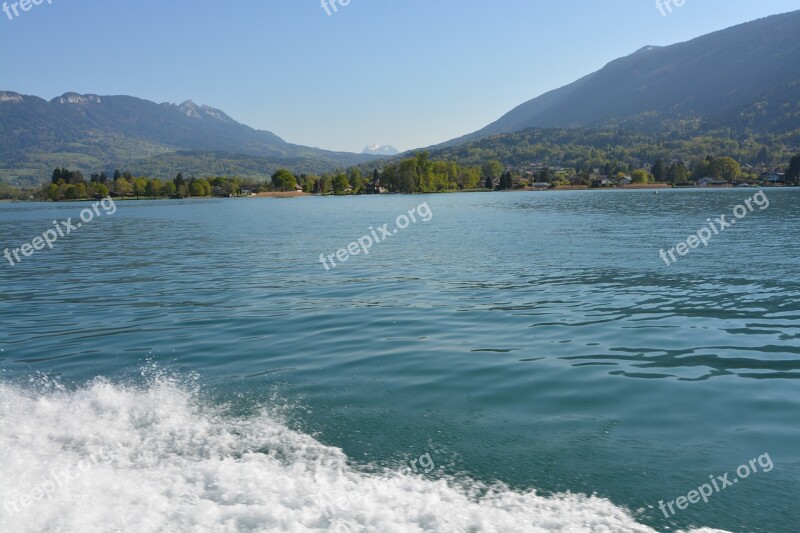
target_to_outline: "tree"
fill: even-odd
[[[146,191],[147,195],[154,199],[159,196],[161,196],[161,192],[163,186],[161,181],[157,179],[153,179],[148,182],[146,186]]]
[[[483,177],[487,179],[490,178],[493,180],[501,176],[503,172],[503,166],[501,162],[497,160],[491,160],[484,163],[482,167],[482,171]]]
[[[289,170],[284,169],[280,169],[272,175],[272,183],[275,188],[280,191],[287,191],[294,190],[297,183],[296,178]]]
[[[52,182],[47,189],[47,198],[52,201],[56,201],[60,199],[59,194],[59,186]]]
[[[138,200],[140,196],[144,196],[147,192],[147,187],[148,183],[145,178],[138,178],[134,180],[133,189],[134,193]]]
[[[74,185],[70,185],[66,187],[64,198],[67,200],[76,200],[81,198],[78,190],[78,186]]]
[[[476,189],[479,185],[481,176],[480,168],[476,167],[472,167],[470,168],[462,168],[456,176],[456,182],[458,187],[464,190]]]
[[[182,173],[178,171],[178,173],[172,182],[175,188],[174,196],[181,198],[185,198],[189,192],[187,182]]]
[[[334,194],[338,195],[345,194],[350,187],[350,183],[346,175],[342,173],[338,173],[334,178],[332,183]]]
[[[713,159],[710,170],[713,177],[718,178],[722,178],[726,180],[736,180],[741,174],[741,167],[739,163],[730,157],[721,157]]]
[[[632,182],[636,184],[648,184],[649,180],[648,172],[644,169],[640,169],[632,172],[631,174]]]
[[[108,196],[110,191],[106,185],[102,183],[99,183],[95,185],[95,194],[98,196],[102,197],[106,197]]]
[[[499,183],[498,190],[508,190],[512,188],[513,184],[513,178],[510,172],[504,172],[501,176]]]
[[[205,179],[201,178],[202,179],[194,179],[190,180],[188,188],[190,196],[196,197],[209,196],[212,194],[212,188],[209,182]]]
[[[123,179],[119,179],[114,182],[114,189],[117,194],[123,197],[129,195],[132,191],[132,187],[131,183]]]
[[[365,181],[363,175],[361,171],[358,167],[354,167],[350,172],[349,181],[354,193],[357,194],[361,193],[365,187]]]
[[[325,195],[329,193],[331,189],[332,183],[332,177],[328,174],[324,174],[321,178],[318,185],[318,190],[319,194]]]
[[[796,184],[800,178],[800,154],[794,156],[791,160],[788,168],[786,172],[786,180]]]
[[[663,181],[666,179],[667,171],[666,165],[662,159],[658,159],[652,167],[651,172],[657,182]]]
[[[163,188],[163,192],[166,197],[170,198],[175,196],[177,192],[177,188],[173,182],[167,182],[165,183]]]
[[[304,192],[311,193],[318,192],[318,184],[320,180],[319,176],[314,175],[310,175],[306,177],[304,188]]]
[[[686,167],[683,162],[679,162],[679,163],[671,165],[668,172],[668,181],[669,181],[676,185],[682,183],[688,182],[688,171]]]
[[[84,178],[80,171],[71,171],[68,169],[63,167],[54,169],[51,179],[51,183],[57,184],[62,181],[70,185],[86,184]]]
[[[711,176],[711,166],[713,161],[713,157],[708,156],[703,160],[701,160],[694,163],[692,167],[692,174],[694,179],[697,180],[707,177]]]
[[[418,192],[418,188],[419,178],[417,160],[415,159],[406,159],[401,161],[397,172],[398,184],[398,188],[400,192],[407,194]]]
[[[228,196],[232,196],[239,193],[239,186],[234,182],[229,180],[224,182],[221,186],[223,193]]]

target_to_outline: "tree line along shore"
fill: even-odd
[[[384,163],[370,172],[359,167],[321,175],[295,174],[287,169],[279,169],[268,180],[224,176],[208,177],[185,176],[179,171],[173,180],[165,180],[116,171],[110,177],[104,172],[91,174],[88,181],[79,170],[55,168],[49,183],[32,190],[21,190],[0,183],[0,199],[48,201],[74,201],[107,197],[126,199],[145,199],[203,197],[229,197],[267,195],[282,196],[299,194],[346,195],[396,193],[408,194],[463,191],[577,189],[661,186],[753,186],[757,185],[790,186],[800,185],[800,154],[793,157],[787,167],[775,167],[742,165],[731,157],[708,157],[688,165],[682,161],[660,159],[646,168],[631,169],[628,165],[607,163],[601,168],[580,170],[546,165],[529,165],[523,168],[506,166],[500,160],[490,160],[480,165],[464,166],[452,161],[431,160],[428,152],[418,152],[409,157]]]

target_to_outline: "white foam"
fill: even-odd
[[[191,531],[350,531],[411,532],[417,531],[588,532],[653,532],[639,524],[624,510],[601,498],[572,494],[547,497],[497,487],[493,489],[394,473],[369,474],[350,467],[344,453],[288,428],[266,409],[256,416],[234,419],[198,402],[196,393],[166,379],[157,379],[147,388],[126,387],[99,380],[71,393],[54,384],[46,393],[0,383],[0,531],[26,532]]]

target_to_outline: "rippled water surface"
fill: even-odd
[[[767,190],[769,208],[755,211],[699,249],[667,267],[658,252],[680,242],[757,191],[736,189],[721,191],[623,191],[143,202],[121,202],[115,214],[102,216],[18,265],[0,265],[0,369],[5,401],[3,456],[25,447],[10,411],[24,409],[41,424],[59,424],[21,399],[45,382],[90,396],[93,378],[104,377],[110,386],[152,386],[141,370],[155,368],[199,388],[196,401],[208,410],[227,408],[225,416],[252,420],[264,406],[281,406],[285,427],[314,438],[327,450],[342,449],[350,466],[363,473],[403,465],[427,453],[437,466],[419,480],[455,479],[506,483],[511,494],[593,493],[628,511],[636,522],[664,531],[705,526],[733,531],[792,532],[800,521],[800,242],[800,190]],[[54,221],[78,216],[83,204],[0,204],[0,246],[14,248],[47,230]],[[331,254],[425,201],[434,218],[416,223],[329,272],[319,263],[320,253]],[[767,452],[775,465],[667,519],[657,507]],[[237,525],[241,530],[279,524],[252,516]],[[405,514],[421,530],[440,528],[439,522]],[[556,531],[535,518],[547,512],[528,501],[531,523]],[[590,521],[582,518],[563,531],[582,531]],[[76,437],[48,436],[48,448]],[[74,395],[59,401],[84,406]],[[199,498],[213,500],[207,486]]]

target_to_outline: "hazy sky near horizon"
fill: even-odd
[[[198,0],[81,0],[46,0],[11,20],[0,10],[0,89],[51,98],[67,92],[132,95],[161,103],[189,100],[219,108],[240,122],[275,133],[290,142],[334,150],[361,151],[366,144],[391,144],[402,150],[435,144],[480,129],[524,101],[564,85],[646,45],[668,45],[751,20],[800,8],[798,0],[763,0],[759,2],[734,2],[722,0],[689,0],[663,17],[654,0],[573,1],[493,0],[354,0],[329,16],[317,0],[241,0],[237,2]]]

